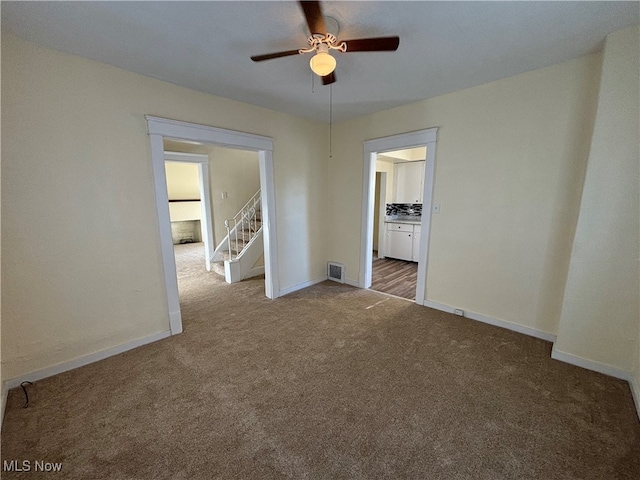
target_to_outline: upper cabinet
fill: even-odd
[[[422,203],[425,161],[414,161],[412,162],[401,162],[395,164],[394,185],[394,203]]]

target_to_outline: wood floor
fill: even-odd
[[[415,300],[415,296],[417,279],[417,263],[387,258],[381,259],[377,258],[377,252],[374,251],[372,267],[372,284],[371,289],[377,291],[386,293],[411,300]]]

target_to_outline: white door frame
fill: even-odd
[[[215,244],[215,240],[213,235],[212,222],[211,202],[209,182],[209,156],[202,154],[198,154],[166,151],[164,153],[165,161],[194,164],[198,164],[199,180],[199,185],[201,209],[201,228],[205,252],[205,267],[207,271],[211,271],[211,255],[214,250]]]
[[[437,134],[437,127],[429,129],[386,137],[364,141],[364,168],[363,197],[361,238],[363,239],[360,262],[359,286],[363,288],[370,288],[372,282],[373,220],[375,195],[376,154],[390,151],[427,146],[427,153],[423,193],[423,202],[416,293],[415,303],[423,305],[426,298],[426,281],[433,196]]]
[[[278,277],[277,244],[275,205],[275,193],[273,163],[273,138],[157,117],[145,115],[151,147],[151,159],[154,178],[154,183],[165,285],[167,297],[171,335],[182,333],[182,323],[178,291],[176,268],[170,222],[163,141],[164,137],[254,151],[258,151],[260,174],[265,273],[265,293],[267,297],[273,299],[277,297],[279,292]]]
[[[386,202],[386,196],[388,177],[388,172],[374,172],[374,180],[377,173],[380,173],[380,183],[379,188],[380,200],[379,211],[374,213],[374,215],[378,215],[378,258],[384,258],[384,249],[383,251],[385,236],[384,222],[386,215],[386,210],[385,206]]]

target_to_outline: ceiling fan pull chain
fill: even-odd
[[[330,123],[329,128],[330,126],[329,133],[330,133],[329,138],[329,158],[332,158],[332,107],[333,103],[332,98],[332,92],[333,84],[330,84]]]

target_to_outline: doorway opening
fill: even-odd
[[[168,188],[171,223],[174,248],[193,253],[185,257],[190,264],[197,259],[192,256],[199,251],[202,262],[194,264],[184,272],[196,273],[193,269],[203,265],[205,269],[223,277],[227,282],[232,283],[251,277],[264,275],[263,246],[260,237],[250,244],[250,251],[245,252],[241,273],[229,278],[225,263],[230,260],[230,250],[237,257],[239,251],[246,249],[249,242],[241,242],[250,233],[254,236],[261,235],[260,202],[258,196],[260,192],[260,178],[259,161],[257,152],[206,144],[197,145],[173,140],[165,139],[163,143],[165,148],[165,167]],[[249,203],[256,204],[255,214],[251,222],[246,219],[246,228],[252,227],[250,232],[238,229],[229,236],[228,227],[233,225],[239,214]],[[188,243],[199,244],[199,246],[183,246]],[[251,259],[247,253],[255,258],[250,265]]]
[[[265,295],[272,299],[279,297],[277,262],[275,211],[275,194],[273,170],[273,140],[267,137],[151,116],[146,116],[151,148],[151,158],[154,177],[154,182],[164,277],[168,308],[170,329],[172,335],[181,333],[183,328],[179,297],[176,267],[170,216],[166,174],[164,140],[174,140],[201,145],[208,145],[256,152],[258,157],[264,256]],[[213,230],[211,230],[205,245],[213,245]],[[201,178],[209,178],[203,174]]]
[[[419,242],[420,242],[424,170],[427,154],[427,146],[378,153],[376,156],[375,169],[375,194],[373,228],[372,282],[371,289],[410,300],[415,300],[417,280]]]
[[[426,278],[435,166],[435,150],[437,138],[437,127],[426,130],[365,141],[365,176],[363,198],[363,223],[360,278],[362,287],[374,289],[412,300],[422,305],[426,297]]]
[[[172,240],[174,247],[174,257],[178,265],[180,259],[189,258],[190,262],[198,261],[191,268],[199,266],[207,271],[211,271],[211,253],[215,244],[212,226],[212,216],[209,169],[209,155],[189,152],[193,147],[189,144],[165,140],[164,144],[165,171],[169,204]],[[176,249],[180,249],[182,255],[177,255]],[[188,250],[189,256],[183,255]]]

